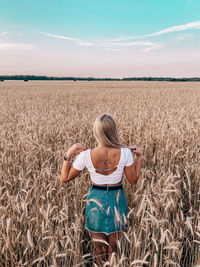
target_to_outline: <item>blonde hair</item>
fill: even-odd
[[[96,139],[97,142],[102,145],[108,147],[114,147],[119,148],[124,146],[119,142],[119,137],[116,124],[114,119],[112,115],[110,114],[104,113],[97,117],[94,123],[93,128],[94,135]]]

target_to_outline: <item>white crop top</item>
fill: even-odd
[[[73,167],[78,170],[82,170],[86,167],[90,173],[90,176],[93,183],[98,184],[114,184],[120,182],[124,169],[125,166],[129,166],[133,164],[133,156],[130,149],[128,148],[122,147],[121,150],[121,154],[119,162],[117,166],[116,165],[117,169],[114,172],[108,175],[106,175],[100,174],[96,172],[91,159],[91,149],[89,149],[85,151],[80,152],[80,153],[77,157],[73,163]]]

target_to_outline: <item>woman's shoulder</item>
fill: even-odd
[[[90,153],[91,149],[87,149],[81,152],[80,153],[82,158],[87,161],[89,159],[90,155]]]
[[[122,157],[125,163],[128,159],[132,158],[132,153],[130,149],[131,148],[126,147],[122,147]]]
[[[131,152],[130,148],[126,147],[121,147],[122,150],[126,153],[130,153]]]
[[[87,149],[80,152],[80,154],[84,157],[88,155],[89,154],[91,149]]]

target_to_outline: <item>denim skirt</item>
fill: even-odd
[[[124,189],[123,187],[119,189],[111,190],[104,190],[100,189],[92,188],[92,184],[89,188],[86,201],[86,208],[85,212],[86,220],[85,228],[88,230],[93,232],[104,233],[108,235],[112,233],[117,232],[126,231],[129,226],[128,217],[127,219],[128,212],[127,201]],[[108,187],[117,187],[115,185]]]

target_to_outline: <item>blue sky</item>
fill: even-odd
[[[150,0],[126,0],[122,1],[116,0],[53,0],[34,1],[20,0],[0,0],[0,74],[35,74],[65,76],[125,77],[146,76],[160,76],[183,77],[200,76],[200,0],[170,0],[166,1]]]

